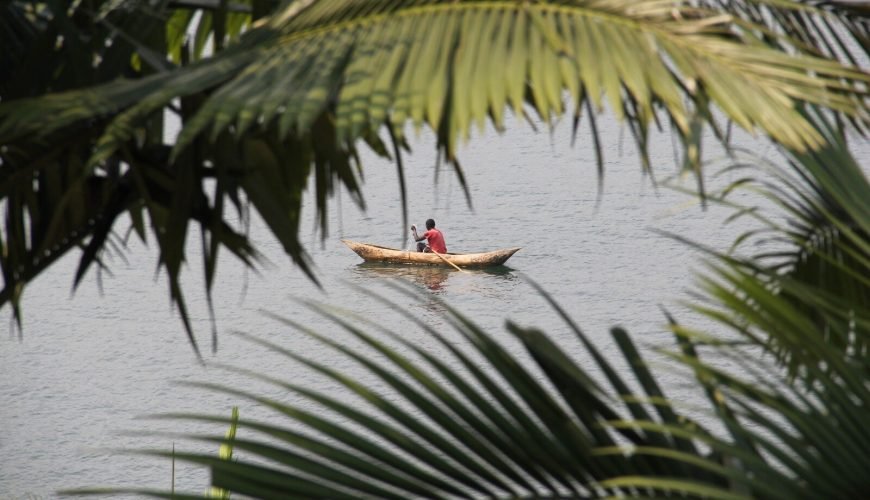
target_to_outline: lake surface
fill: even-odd
[[[408,318],[414,316],[461,343],[443,318],[443,301],[469,316],[523,357],[503,327],[505,319],[544,329],[582,363],[588,359],[570,331],[527,281],[533,279],[552,295],[607,355],[618,361],[618,352],[610,339],[609,328],[621,324],[644,346],[666,346],[670,343],[660,306],[665,305],[681,319],[703,324],[676,303],[693,284],[692,273],[702,267],[693,249],[653,231],[669,231],[724,251],[747,224],[721,225],[729,211],[714,207],[703,211],[693,199],[669,189],[657,188],[642,171],[628,133],[609,121],[601,122],[606,165],[603,196],[598,199],[595,155],[585,128],[573,149],[567,122],[551,133],[516,124],[502,137],[491,132],[472,141],[460,154],[474,206],[469,208],[456,177],[444,166],[436,181],[431,137],[423,134],[406,160],[411,222],[421,227],[428,217],[435,219],[451,251],[462,252],[521,246],[503,270],[462,273],[448,269],[367,266],[338,240],[344,238],[404,248],[411,244],[403,224],[394,164],[364,155],[366,212],[358,211],[345,193],[330,205],[328,238],[314,233],[314,212],[307,208],[303,234],[323,288],[315,287],[287,258],[255,218],[252,235],[273,265],[258,274],[248,271],[223,252],[214,293],[219,345],[216,353],[211,352],[211,329],[202,284],[198,234],[191,233],[185,285],[196,335],[207,362],[231,363],[341,396],[335,385],[289,361],[231,333],[244,331],[275,342],[376,386],[358,366],[264,312],[284,316],[349,345],[355,345],[340,328],[298,302],[307,298],[352,311],[434,351],[439,347]],[[133,486],[169,488],[172,475],[170,461],[110,452],[115,449],[146,448],[196,450],[217,453],[217,449],[166,435],[132,436],[126,430],[182,432],[223,429],[137,418],[143,415],[175,411],[193,411],[225,415],[237,404],[243,418],[280,419],[252,402],[178,385],[176,381],[212,381],[229,383],[301,405],[299,398],[197,362],[177,316],[170,308],[165,280],[155,276],[156,252],[133,241],[126,259],[111,259],[112,276],[102,275],[102,294],[93,271],[74,295],[69,294],[78,256],[64,260],[30,286],[25,294],[23,339],[13,332],[0,338],[0,498],[53,497],[58,489],[89,486]],[[670,137],[657,137],[651,155],[658,180],[677,173]],[[174,481],[178,489],[202,494],[209,480],[204,470],[177,463]],[[689,402],[701,400],[663,365],[668,395]],[[779,158],[773,147],[743,138],[741,143],[772,159]],[[416,298],[398,293],[387,285],[399,279],[420,293]],[[389,297],[397,307],[386,307],[371,296],[376,293]],[[859,158],[870,159],[867,143],[859,145]],[[692,189],[695,180],[688,176],[677,183]],[[707,179],[719,186],[732,178]]]

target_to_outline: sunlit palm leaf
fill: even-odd
[[[388,120],[400,131],[406,120],[442,131],[441,139],[451,156],[458,138],[468,137],[471,122],[483,123],[489,113],[498,117],[506,104],[519,112],[527,99],[545,120],[565,112],[561,91],[571,90],[575,104],[588,97],[598,105],[605,96],[614,112],[622,114],[624,97],[630,96],[641,107],[636,119],[648,124],[654,106],[661,106],[681,131],[687,132],[690,112],[680,99],[707,94],[733,119],[748,129],[759,127],[779,141],[796,148],[819,145],[820,137],[792,108],[795,99],[818,103],[867,119],[863,86],[850,86],[852,79],[867,82],[867,74],[808,56],[794,57],[768,48],[725,17],[692,10],[675,17],[673,6],[660,2],[549,4],[484,3],[468,2],[435,4],[321,1],[288,18],[279,11],[264,28],[249,33],[235,49],[207,64],[158,81],[163,89],[158,95],[149,90],[158,82],[140,81],[125,95],[88,92],[90,104],[51,122],[17,119],[14,115],[29,103],[14,103],[3,116],[0,134],[4,138],[62,127],[88,116],[121,110],[143,100],[107,131],[112,134],[128,128],[127,122],[164,107],[170,99],[223,84],[189,125],[185,125],[176,152],[204,130],[212,137],[231,124],[238,135],[257,123],[277,125],[282,136],[292,130],[304,134],[319,114],[333,106],[339,138],[350,140]],[[68,111],[82,96],[69,95],[41,101],[43,107]],[[503,75],[502,83],[491,81],[493,73]],[[211,74],[207,80],[196,79],[195,74]]]

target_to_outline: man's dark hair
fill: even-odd
[[[429,230],[435,227],[435,221],[432,219],[427,219],[425,223],[427,230]]]

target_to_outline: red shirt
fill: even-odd
[[[447,250],[443,235],[438,229],[434,228],[426,231],[422,236],[427,239],[428,244],[431,249],[438,253],[446,253]]]

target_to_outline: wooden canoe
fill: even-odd
[[[340,240],[367,262],[378,262],[404,264],[433,265],[451,267],[451,263],[460,267],[478,268],[502,265],[521,248],[511,248],[479,253],[451,253],[437,254],[402,250],[348,240]]]

